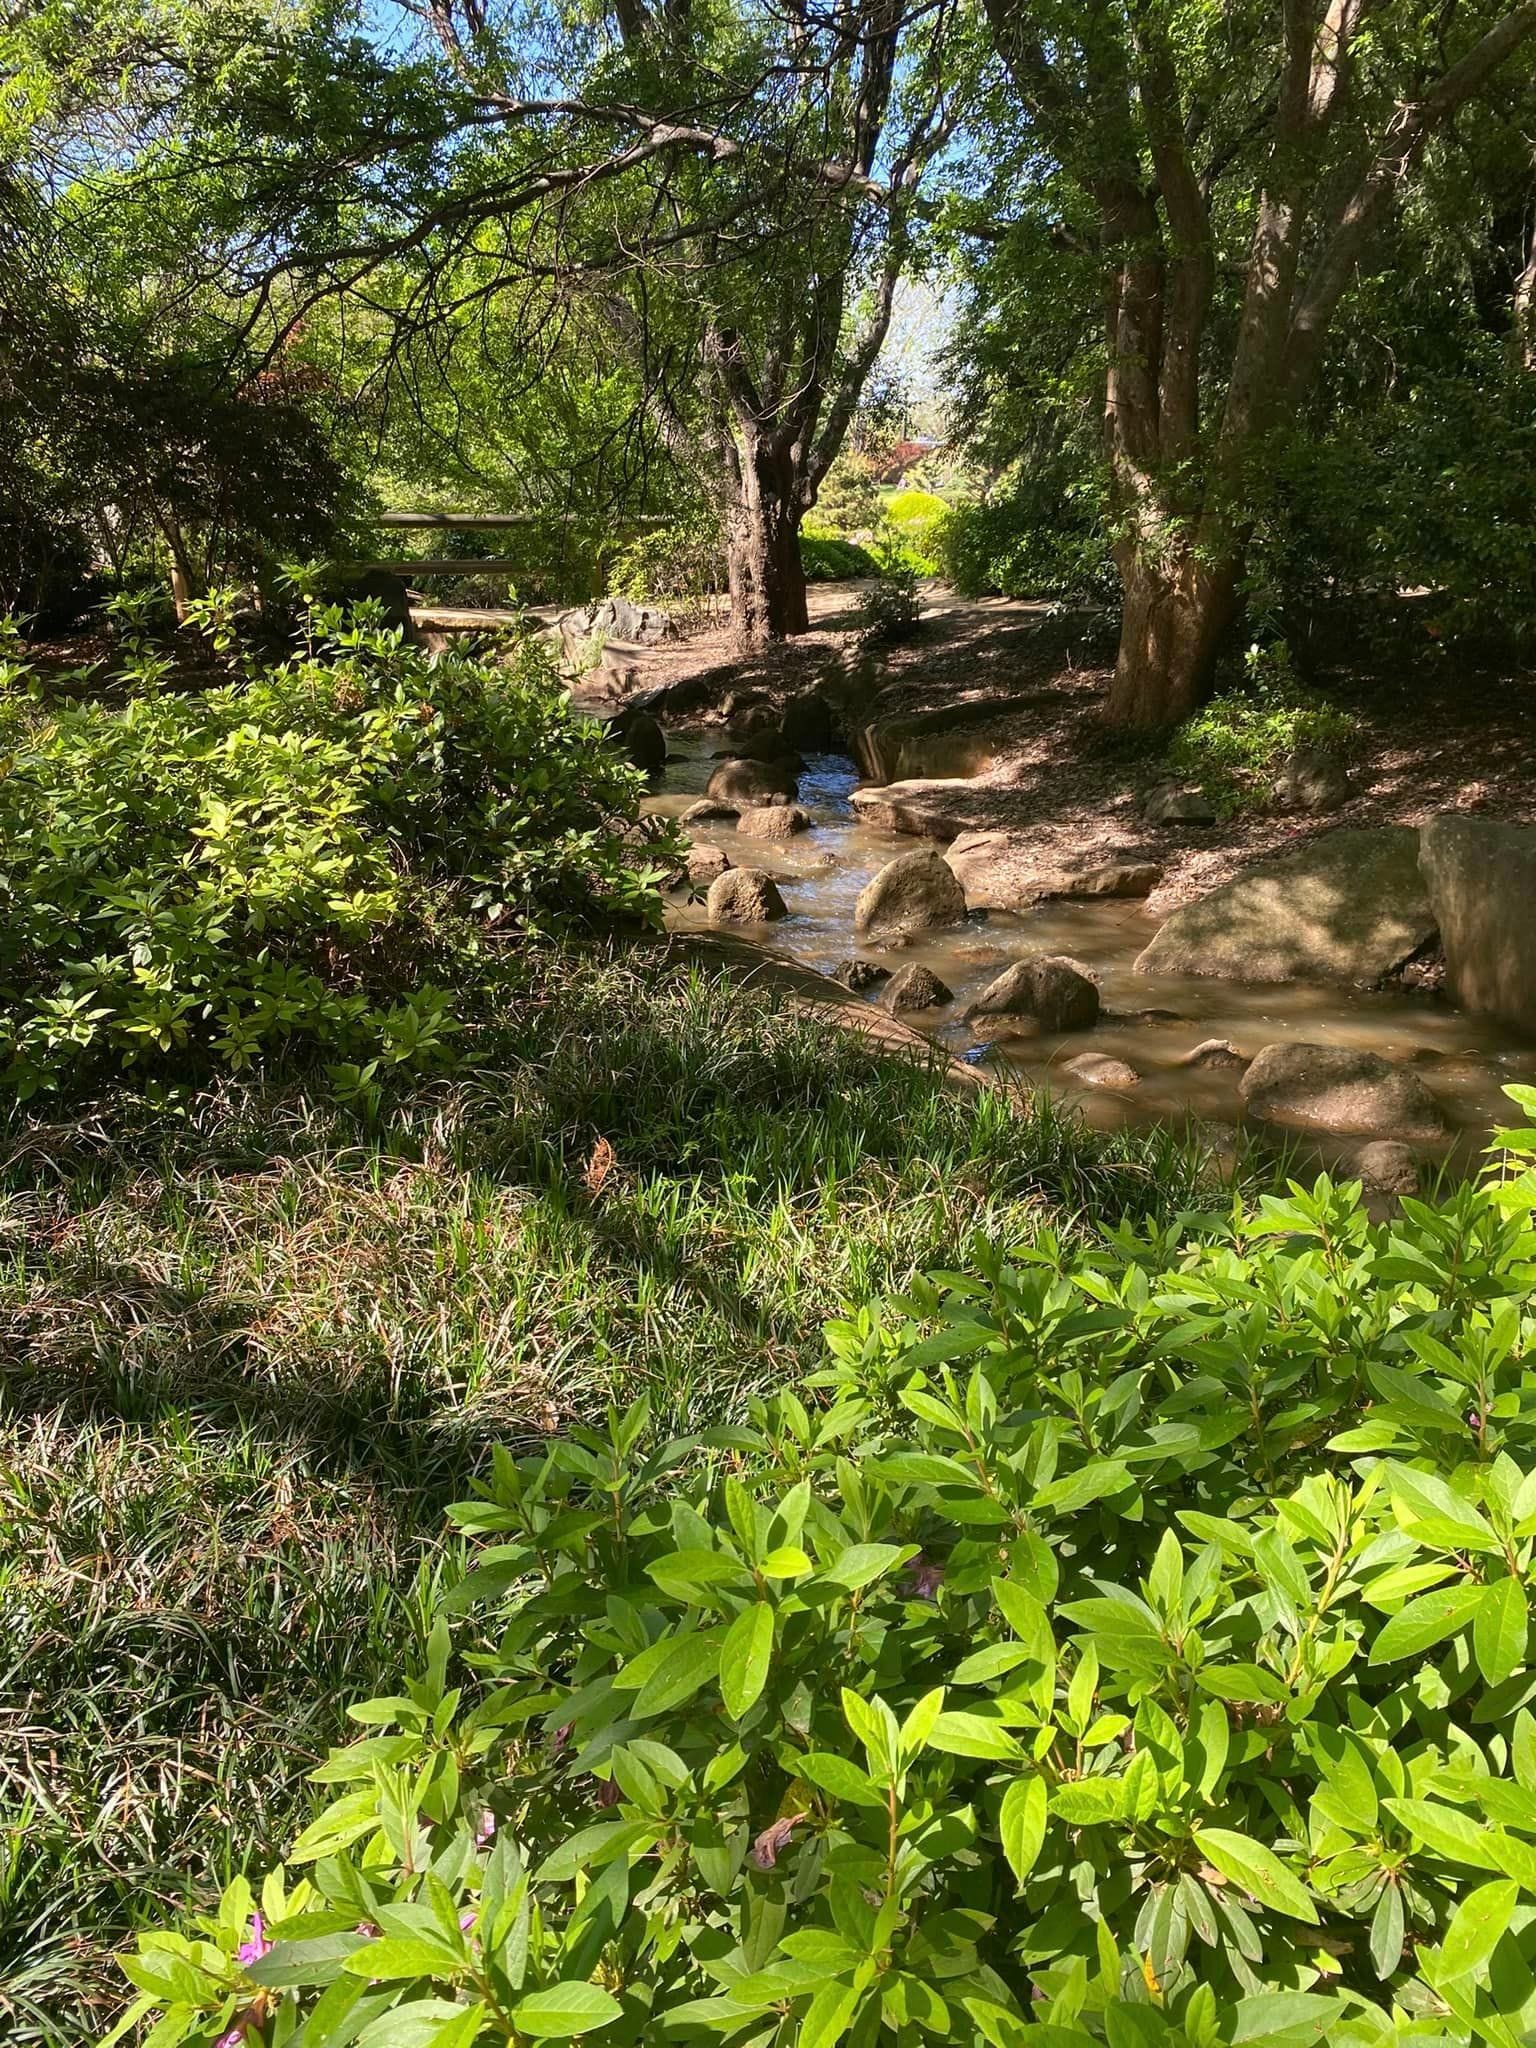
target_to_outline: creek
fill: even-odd
[[[1158,927],[1137,902],[1057,900],[1020,912],[973,912],[966,923],[892,946],[855,939],[853,909],[861,889],[885,862],[923,842],[865,824],[848,800],[862,777],[845,755],[809,756],[797,798],[816,824],[790,841],[751,840],[726,819],[689,826],[694,842],[718,844],[734,864],[760,867],[777,879],[790,915],[770,925],[732,927],[736,935],[825,974],[856,957],[890,968],[921,961],[954,991],[956,1001],[934,1012],[902,1013],[904,1021],[962,1058],[991,1062],[1072,1102],[1093,1125],[1107,1129],[1153,1124],[1243,1126],[1236,1070],[1182,1067],[1180,1060],[1205,1039],[1227,1039],[1246,1057],[1273,1041],[1300,1039],[1360,1048],[1413,1067],[1440,1103],[1450,1131],[1443,1144],[1414,1149],[1461,1172],[1472,1171],[1491,1128],[1525,1119],[1500,1091],[1511,1082],[1536,1083],[1536,1049],[1512,1032],[1434,996],[1304,983],[1259,984],[1133,973],[1133,961]],[[1103,1013],[1094,1030],[1063,1035],[979,1037],[962,1012],[1009,962],[1036,950],[1068,954],[1090,965],[1099,978]],[[669,760],[645,808],[677,817],[701,795],[723,742],[717,729],[706,734],[668,732]],[[1084,1051],[1113,1055],[1140,1072],[1140,1085],[1122,1090],[1083,1086],[1062,1071],[1063,1062]],[[1365,1139],[1296,1134],[1299,1165],[1346,1166]],[[668,925],[681,930],[709,929],[702,902],[679,901],[668,911]]]

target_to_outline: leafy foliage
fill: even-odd
[[[1225,816],[1266,801],[1274,772],[1286,755],[1304,746],[1346,755],[1358,744],[1358,724],[1351,714],[1297,682],[1283,642],[1266,647],[1255,645],[1245,655],[1243,684],[1216,697],[1178,729],[1163,758],[1172,773],[1196,777]]]
[[[638,802],[639,782],[593,728],[570,715],[547,653],[530,641],[501,669],[458,654],[431,663],[392,632],[334,611],[313,614],[317,636],[306,653],[193,696],[162,691],[168,661],[135,636],[115,684],[127,701],[60,702],[45,718],[24,715],[15,700],[28,681],[24,663],[7,666],[12,745],[0,786],[0,1069],[23,1096],[105,1056],[129,1064],[187,1052],[239,1070],[262,1052],[304,1041],[346,1061],[351,1082],[366,1082],[377,1063],[432,1063],[455,1028],[452,1003],[433,978],[451,968],[460,977],[485,925],[520,928],[579,918],[597,905],[646,915],[657,901],[644,872],[630,868],[618,833]],[[214,606],[212,630],[222,638],[228,614]]]
[[[854,580],[878,576],[881,572],[881,564],[870,550],[861,544],[827,533],[803,529],[799,540],[802,564],[807,581],[831,581]]]
[[[957,505],[936,536],[945,574],[963,594],[1075,598],[1107,596],[1118,589],[1106,530],[1101,477],[1091,470],[1072,486],[1063,486],[1058,470],[1041,477],[1018,477],[1009,493],[988,503],[970,502]]]
[[[879,580],[861,593],[858,605],[858,630],[861,644],[887,644],[911,638],[921,622],[922,607],[916,586],[916,573],[908,564],[885,567]]]
[[[242,1878],[194,1936],[150,1935],[125,1965],[164,2043],[303,2034],[305,2043],[609,2038],[986,2041],[1372,2043],[1452,2031],[1514,2048],[1536,2007],[1529,1894],[1536,1892],[1536,1733],[1526,1585],[1536,1541],[1536,1443],[1521,1356],[1532,1335],[1536,1130],[1505,1134],[1525,1169],[1373,1226],[1353,1185],[1318,1184],[1231,1214],[1069,1248],[1049,1236],[835,1326],[816,1409],[789,1393],[752,1403],[750,1426],[657,1444],[643,1402],[528,1459],[498,1452],[490,1480],[451,1516],[483,1548],[435,1623],[427,1669],[398,1695],[353,1709],[364,1735],[315,1774],[338,1793],[255,1900]],[[478,1615],[454,1672],[451,1618]]]

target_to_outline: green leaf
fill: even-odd
[[[764,1577],[772,1579],[794,1578],[813,1571],[812,1561],[804,1550],[796,1546],[781,1546],[772,1550],[762,1559],[758,1569]]]
[[[820,1579],[849,1591],[856,1591],[918,1554],[917,1545],[859,1544],[851,1546],[819,1572]]]
[[[1502,1866],[1495,1851],[1491,1833],[1462,1811],[1436,1802],[1393,1798],[1384,1802],[1388,1810],[1416,1839],[1449,1860],[1479,1869],[1498,1871]]]
[[[1464,1898],[1457,1907],[1431,1970],[1425,1971],[1436,1984],[1450,1982],[1481,1969],[1508,1928],[1519,1896],[1519,1886],[1510,1878],[1484,1884]]]
[[[719,1668],[720,1644],[712,1638],[695,1632],[670,1637],[671,1651],[647,1679],[635,1699],[632,1711],[637,1720],[653,1717],[681,1704],[714,1678]]]
[[[867,1807],[883,1808],[887,1801],[866,1773],[851,1760],[831,1752],[813,1752],[794,1760],[793,1767],[799,1775],[836,1798]]]
[[[1271,1850],[1241,1834],[1225,1829],[1196,1829],[1194,1837],[1197,1846],[1216,1869],[1261,1902],[1289,1916],[1315,1924],[1319,1916],[1308,1891]]]
[[[1507,1577],[1484,1587],[1473,1624],[1473,1648],[1479,1671],[1487,1685],[1496,1687],[1515,1674],[1525,1663],[1529,1625],[1525,1593],[1519,1581]]]
[[[1368,1661],[1372,1666],[1416,1656],[1460,1630],[1477,1613],[1485,1588],[1464,1582],[1426,1594],[1412,1601],[1382,1627],[1371,1646]]]
[[[741,1719],[757,1701],[765,1686],[774,1643],[774,1608],[765,1600],[748,1607],[734,1621],[725,1638],[720,1655],[720,1684],[723,1703],[733,1719]]]
[[[1044,1841],[1048,1811],[1048,1793],[1044,1778],[1032,1775],[1013,1780],[1004,1792],[1000,1814],[1000,1834],[1004,1853],[1020,1887],[1033,1869]]]
[[[832,1981],[814,1994],[800,2024],[797,2048],[831,2048],[848,2030],[862,1995],[860,1987]]]
[[[986,1760],[1021,1760],[1024,1754],[1017,1740],[1000,1724],[977,1715],[961,1712],[945,1712],[938,1716],[929,1737],[931,1747],[950,1754]]]
[[[385,1936],[353,1949],[342,1962],[342,1968],[349,1973],[374,1981],[452,1977],[468,1969],[467,1959],[440,1943],[420,1937]]]
[[[1401,1890],[1398,1884],[1389,1881],[1384,1886],[1371,1920],[1369,1944],[1373,1967],[1379,1981],[1385,1981],[1396,1971],[1401,1959],[1404,1941],[1405,1919]]]
[[[565,1981],[549,1986],[522,1999],[509,2015],[519,2031],[537,2039],[563,2039],[585,2034],[619,2019],[622,2009],[618,2002],[598,1985],[584,1981]]]

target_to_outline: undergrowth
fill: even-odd
[[[825,1318],[963,1256],[977,1230],[1010,1241],[1051,1220],[1174,1213],[1199,1195],[1200,1161],[1168,1134],[1099,1138],[1040,1099],[1025,1111],[990,1092],[960,1093],[653,948],[621,955],[535,952],[503,968],[497,1020],[467,1031],[460,1070],[341,1106],[298,1081],[120,1091],[72,1111],[12,1112],[0,1178],[0,1351],[8,1365],[0,1427],[0,1613],[6,1652],[0,1741],[0,2032],[49,2048],[89,2038],[113,2007],[109,1951],[130,1932],[279,1853],[304,1805],[303,1775],[341,1731],[341,1700],[387,1687],[417,1638],[424,1585],[445,1563],[440,1517],[492,1440],[530,1444],[643,1391],[662,1427],[690,1428],[738,1414],[746,1397],[801,1378],[820,1361]]]

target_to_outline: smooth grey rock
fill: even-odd
[[[781,724],[784,740],[792,748],[808,754],[832,751],[836,742],[836,719],[830,703],[819,691],[812,691],[789,699],[784,706]]]
[[[733,867],[716,878],[709,886],[706,902],[708,916],[716,923],[760,924],[777,920],[788,912],[774,879],[762,870],[750,867]]]
[[[968,1017],[1019,1016],[1030,1018],[1042,1032],[1060,1032],[1090,1028],[1097,1021],[1100,1006],[1098,988],[1068,958],[1038,953],[1017,961],[992,981],[966,1013]]]
[[[738,816],[738,806],[716,798],[701,798],[686,809],[681,815],[681,821],[684,825],[710,821],[730,821]]]
[[[895,857],[873,877],[857,898],[854,915],[854,931],[864,935],[890,936],[961,922],[966,914],[966,898],[959,882],[938,852],[925,848]]]
[[[1433,1140],[1444,1133],[1444,1119],[1436,1102],[1417,1075],[1374,1054],[1350,1047],[1291,1041],[1266,1045],[1253,1059],[1239,1085],[1240,1096],[1249,1113],[1263,1121],[1337,1132]]]
[[[631,710],[620,714],[609,723],[609,731],[622,747],[635,767],[645,773],[652,773],[663,767],[667,759],[667,744],[663,728],[654,716],[643,711]]]
[[[1494,1016],[1527,1031],[1536,1032],[1536,829],[1460,812],[1443,812],[1428,820],[1420,836],[1420,862],[1444,948],[1447,984],[1456,1001],[1469,1011]]]
[[[1247,982],[1309,981],[1373,985],[1390,973],[1432,935],[1436,921],[1418,864],[1418,834],[1409,827],[1331,830],[1296,851],[1263,861],[1172,914],[1135,961],[1136,973],[1209,976]]]

